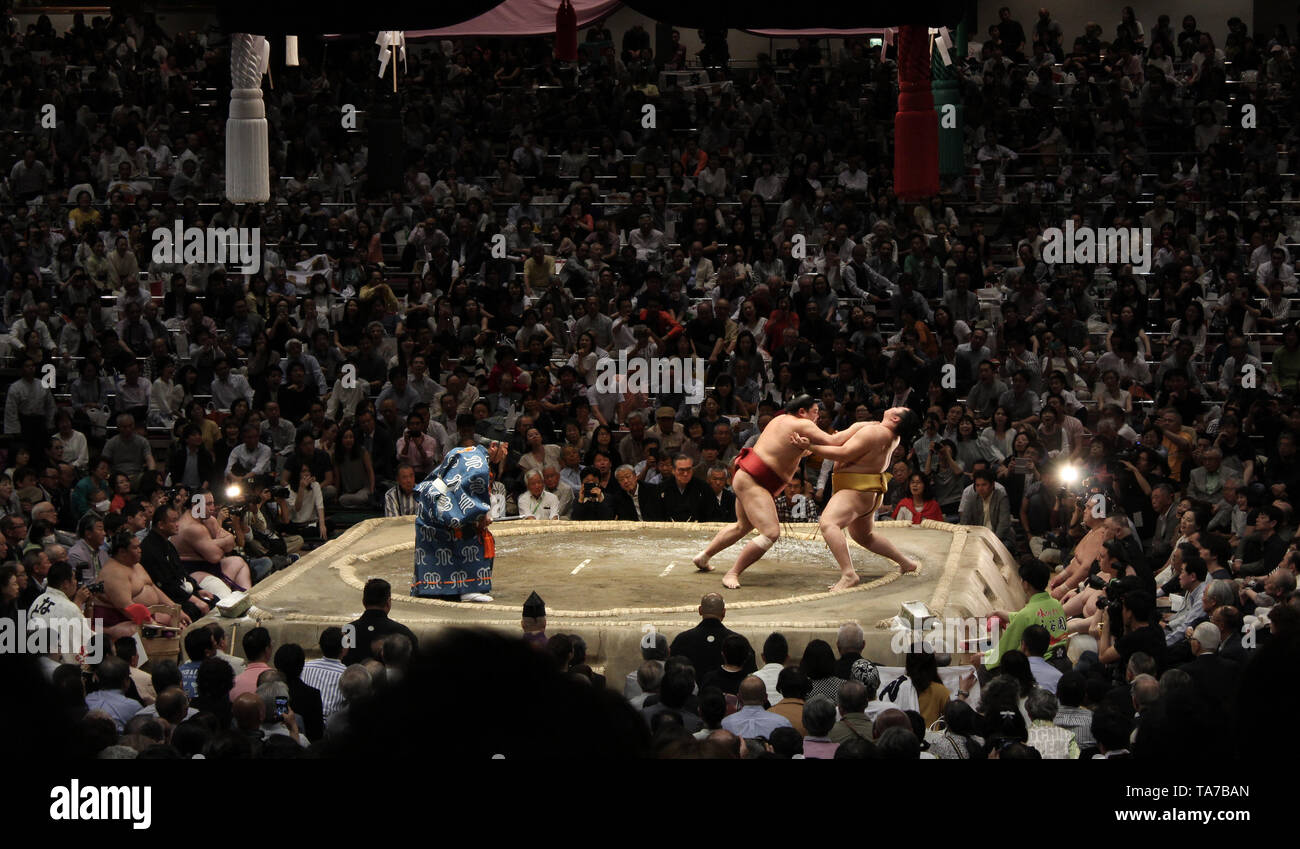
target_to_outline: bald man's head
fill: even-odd
[[[707,593],[702,599],[699,608],[699,612],[702,617],[722,619],[725,615],[725,602],[721,594],[715,593]]]
[[[739,686],[738,696],[744,706],[756,705],[761,707],[765,705],[767,697],[766,684],[761,678],[751,675],[744,679]]]
[[[704,752],[707,756],[726,759],[738,759],[742,757],[742,748],[741,739],[733,733],[724,729],[715,729],[707,737]]]
[[[238,728],[242,731],[251,733],[260,729],[264,719],[264,708],[262,700],[255,693],[244,693],[235,699],[232,706],[232,713]]]

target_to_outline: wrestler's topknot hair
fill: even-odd
[[[900,442],[904,445],[910,446],[913,439],[922,426],[922,420],[919,414],[915,410],[909,409],[903,416],[900,422],[897,432],[900,437]]]
[[[810,395],[805,393],[796,397],[786,404],[784,408],[785,412],[793,415],[804,409],[810,409],[819,403],[817,400]]]

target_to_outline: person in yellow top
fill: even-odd
[[[1157,420],[1163,436],[1162,444],[1167,451],[1167,461],[1172,479],[1183,482],[1182,468],[1195,447],[1197,438],[1196,431],[1192,428],[1184,426],[1181,415],[1174,408],[1168,408],[1161,411]]]
[[[359,294],[361,303],[367,304],[377,297],[387,313],[400,310],[400,303],[393,292],[391,288],[385,280],[381,271],[377,269],[371,271],[369,279],[362,287]]]
[[[101,228],[102,214],[91,205],[91,193],[83,190],[77,194],[77,206],[68,214],[68,222],[71,230],[80,233],[88,223],[97,231]]]
[[[547,290],[552,277],[556,274],[554,257],[546,255],[544,246],[540,244],[534,244],[531,249],[529,258],[524,262],[523,274],[525,286],[533,292],[541,292]]]

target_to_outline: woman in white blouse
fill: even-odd
[[[739,330],[748,331],[752,334],[757,347],[761,349],[766,346],[766,335],[765,331],[767,319],[757,315],[757,310],[752,300],[746,300],[741,306],[739,319]],[[732,347],[734,348],[734,341]]]
[[[164,362],[159,376],[151,385],[148,419],[151,426],[171,427],[181,414],[184,389],[174,382],[176,369],[174,361],[169,358]]]
[[[1124,410],[1126,416],[1132,414],[1132,399],[1131,394],[1120,386],[1118,372],[1113,369],[1107,369],[1102,375],[1102,380],[1096,387],[1094,391],[1094,397],[1098,402],[1098,409],[1103,409],[1107,406],[1114,404]]]

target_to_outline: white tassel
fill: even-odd
[[[286,57],[285,62],[286,66],[299,66],[298,47],[298,37],[294,35],[286,35],[285,50]]]
[[[378,57],[380,64],[378,76],[383,77],[390,59],[394,59],[394,50],[400,51],[399,55],[405,70],[406,56],[405,36],[403,31],[380,31],[375,42],[380,48]]]
[[[229,115],[226,126],[226,198],[235,203],[264,202],[270,199],[268,128],[261,89],[261,78],[266,69],[269,55],[269,45],[264,37],[240,33],[232,37],[231,58],[232,88]]]
[[[936,36],[933,43],[935,48],[939,51],[940,57],[945,65],[952,65],[950,51],[953,45],[947,27],[940,27],[939,29],[931,28],[931,33]]]

